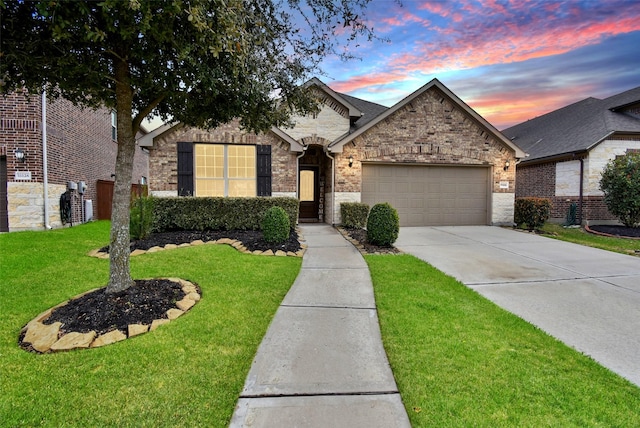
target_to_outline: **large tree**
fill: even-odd
[[[114,108],[117,113],[117,150],[110,244],[110,276],[107,292],[118,292],[133,285],[129,267],[129,227],[130,187],[135,149],[135,136],[144,118],[155,115],[196,127],[211,128],[237,117],[248,130],[263,131],[286,121],[292,112],[306,113],[314,108],[314,100],[300,88],[300,83],[316,72],[320,61],[328,55],[350,56],[344,42],[355,44],[359,38],[371,39],[373,33],[361,17],[369,0],[140,0],[64,1],[58,0],[30,1],[0,0],[2,26],[0,58],[0,91],[4,93],[23,90],[30,94],[45,92],[52,98],[61,96],[81,106]]]

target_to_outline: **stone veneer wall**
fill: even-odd
[[[9,223],[9,232],[39,229],[45,228],[44,215],[44,187],[43,183],[31,182],[11,182],[7,183]],[[49,184],[48,189],[48,193],[49,225],[53,228],[58,228],[62,226],[59,210],[59,201],[60,195],[66,191],[66,185]]]

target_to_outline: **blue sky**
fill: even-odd
[[[334,90],[381,104],[391,106],[435,77],[496,127],[502,129],[591,96],[603,98],[640,85],[640,0],[564,1],[489,0],[431,1],[403,0],[401,4],[392,0],[372,0],[365,19],[380,37],[389,41],[362,42],[351,50],[361,59],[345,63],[330,57],[322,65],[326,76],[318,76]]]

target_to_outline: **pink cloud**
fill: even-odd
[[[640,21],[634,16],[619,18],[611,18],[611,21],[587,23],[577,27],[560,27],[542,28],[537,32],[511,25],[506,25],[490,34],[480,34],[472,32],[458,32],[450,29],[444,32],[449,38],[435,41],[418,42],[416,50],[391,57],[389,65],[391,68],[406,73],[419,71],[425,73],[431,73],[446,70],[465,69],[501,63],[518,62],[536,58],[565,53],[577,48],[597,43],[606,37],[640,30]]]

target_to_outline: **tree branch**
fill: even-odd
[[[145,108],[138,112],[138,113],[135,117],[132,122],[134,135],[136,134],[139,129],[141,124],[145,117],[149,115],[166,97],[166,93],[163,93],[155,99],[148,104]]]

